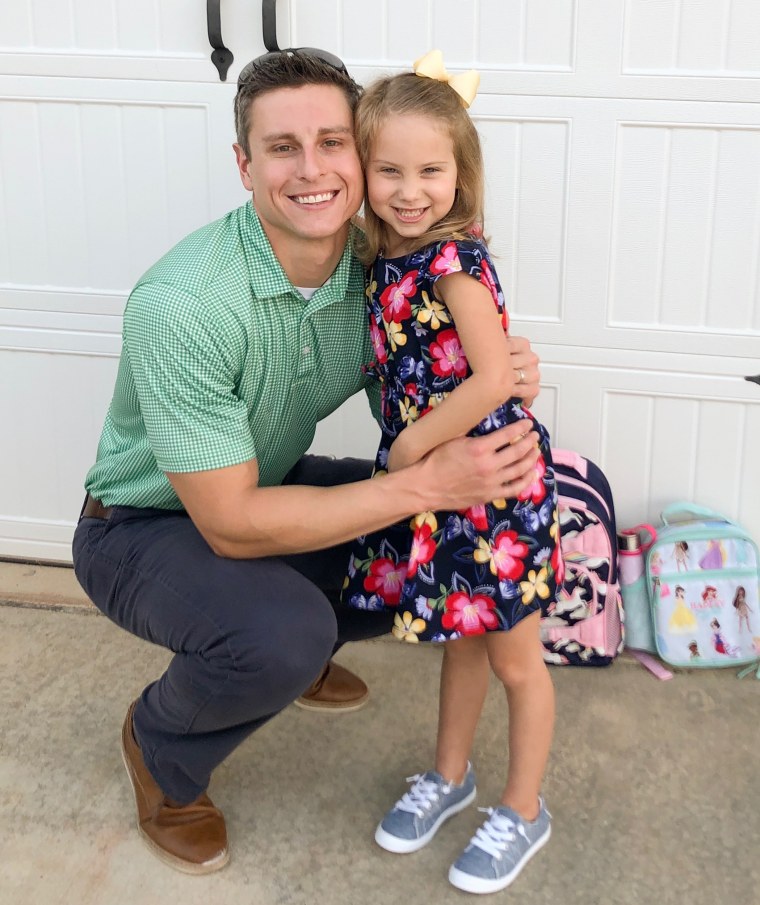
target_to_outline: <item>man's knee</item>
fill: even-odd
[[[224,667],[235,673],[237,682],[249,685],[260,693],[269,694],[285,704],[294,699],[312,682],[331,655],[337,639],[337,623],[333,610],[327,601],[319,595],[319,600],[313,601],[314,605],[298,618],[282,618],[270,620],[256,619],[253,623],[238,625],[228,633],[222,658]]]

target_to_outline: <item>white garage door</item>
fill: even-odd
[[[558,444],[575,448],[599,462],[611,479],[621,525],[653,517],[666,502],[687,497],[735,516],[760,537],[760,387],[742,378],[760,372],[760,7],[755,0],[279,0],[279,44],[320,46],[341,54],[360,81],[408,63],[430,47],[441,47],[450,69],[479,67],[483,88],[472,109],[484,140],[488,171],[488,224],[503,281],[508,288],[514,329],[531,337],[543,359],[544,388],[536,409]],[[243,0],[222,1],[222,33],[235,58],[225,84],[210,61],[204,0],[29,0],[0,5],[0,419],[0,556],[66,561],[85,472],[91,463],[115,376],[124,301],[135,279],[180,237],[245,200],[231,153],[234,81],[241,65],[263,50],[258,4]],[[373,454],[377,435],[363,400],[357,398],[320,427],[315,448],[340,454]]]

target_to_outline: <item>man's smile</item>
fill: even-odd
[[[332,200],[338,193],[337,189],[316,194],[293,195],[289,196],[291,200],[301,205],[309,205],[320,204]]]

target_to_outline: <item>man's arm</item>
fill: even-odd
[[[201,534],[217,555],[232,558],[254,558],[323,549],[384,527],[424,510],[459,510],[493,499],[514,497],[532,481],[538,453],[536,432],[523,433],[531,426],[526,419],[483,437],[461,437],[440,445],[416,464],[384,477],[333,487],[316,487],[297,485],[259,488],[257,460],[209,471],[167,474],[168,479]]]

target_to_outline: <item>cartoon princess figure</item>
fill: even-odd
[[[704,589],[702,592],[701,597],[705,607],[720,608],[723,604],[717,595],[717,588],[712,585],[705,585]]]
[[[726,553],[721,541],[712,539],[708,543],[707,550],[699,560],[700,569],[707,570],[723,569],[726,559]]]
[[[738,649],[726,641],[722,633],[719,621],[714,617],[709,624],[713,632],[713,645],[716,652],[733,658],[738,657]]]
[[[669,630],[674,633],[692,634],[697,628],[697,619],[686,604],[684,587],[680,585],[675,585],[675,592],[674,609],[669,621]]]
[[[658,550],[655,550],[651,555],[649,562],[649,567],[652,578],[652,596],[656,598],[658,589],[660,584],[660,575],[662,567],[662,558]]]
[[[698,648],[698,642],[695,640],[693,640],[689,643],[688,648],[690,655],[690,660],[696,660],[700,659],[701,655]]]
[[[751,635],[752,631],[749,619],[749,615],[752,610],[749,606],[746,600],[746,592],[744,586],[738,586],[734,595],[733,604],[738,618],[740,635],[745,624],[747,632]]]
[[[684,541],[679,541],[674,544],[674,556],[677,568],[677,571],[688,571],[689,563],[689,552],[688,543]]]

